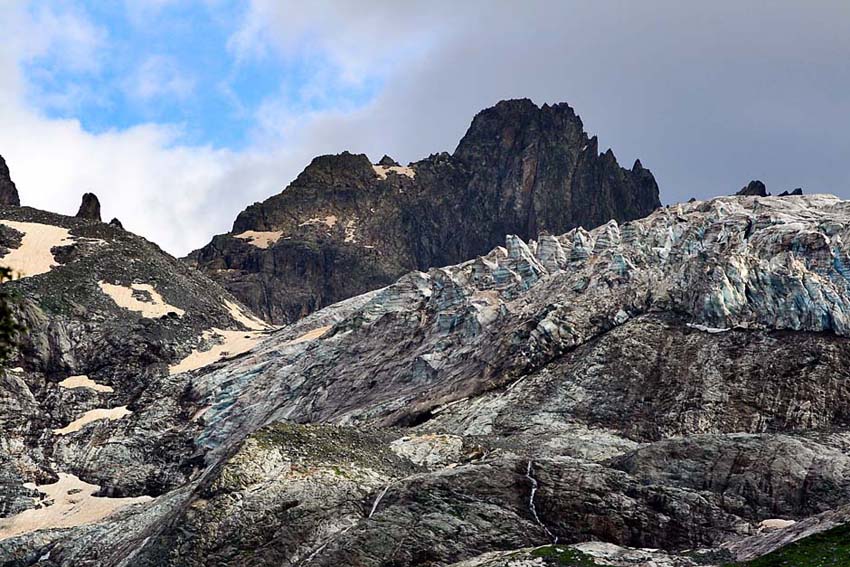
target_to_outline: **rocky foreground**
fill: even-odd
[[[332,305],[283,328],[267,329],[218,286],[140,239],[111,226],[19,208],[0,214],[6,261],[38,234],[52,233],[47,270],[7,284],[20,292],[30,335],[0,383],[0,491],[0,557],[7,565],[368,565],[522,566],[527,565],[846,565],[850,496],[850,270],[850,203],[825,195],[775,197],[727,197],[660,208],[645,219],[526,241],[514,236],[482,257],[451,267],[409,273],[390,286]]]

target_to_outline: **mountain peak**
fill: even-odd
[[[528,98],[500,101],[495,105],[476,114],[468,130],[459,143],[453,157],[464,160],[475,159],[484,151],[496,151],[496,159],[504,151],[511,151],[518,145],[532,142],[541,136],[553,136],[570,144],[583,144],[586,140],[581,119],[567,103],[561,103],[539,107]]]
[[[311,162],[296,179],[293,185],[300,186],[309,186],[320,185],[339,186],[353,182],[357,184],[367,183],[375,176],[372,164],[366,154],[354,154],[344,150],[342,153],[317,156]]]
[[[284,191],[239,213],[230,234],[216,236],[210,244],[191,255],[191,261],[266,318],[275,323],[292,322],[328,304],[384,286],[410,270],[425,270],[476,258],[504,241],[509,233],[529,241],[545,231],[555,235],[579,226],[594,228],[613,219],[620,223],[645,216],[660,205],[657,185],[649,169],[620,167],[611,149],[600,157],[596,137],[588,138],[579,117],[567,103],[538,106],[528,99],[505,100],[477,114],[453,154],[439,153],[404,167],[385,154],[378,164],[372,164],[366,155],[347,152],[316,157]]]

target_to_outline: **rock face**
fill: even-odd
[[[47,221],[68,229],[73,244],[51,248],[59,267],[16,282],[34,331],[2,379],[0,415],[5,436],[0,442],[0,563],[71,565],[397,565],[735,565],[765,554],[776,559],[794,539],[809,547],[846,538],[850,509],[850,250],[850,203],[822,195],[725,198],[661,208],[644,219],[526,240],[514,235],[483,256],[449,267],[412,271],[387,287],[327,307],[269,334],[242,352],[213,343],[250,334],[257,321],[228,307],[230,298],[214,284],[121,230],[21,209],[3,235],[8,254],[29,242],[19,222]],[[116,514],[60,529],[37,504],[60,472],[103,487],[99,496],[127,498]],[[72,428],[84,411],[106,406],[132,413]],[[135,245],[145,257],[118,262]]]
[[[763,182],[758,180],[754,180],[737,192],[736,195],[743,196],[759,196],[764,197],[769,195]]]
[[[770,193],[766,191],[766,186],[760,181],[754,180],[735,194],[741,196],[759,196],[761,197],[770,196]],[[777,196],[781,197],[794,196],[800,196],[804,194],[802,188],[796,188],[791,191],[784,191]]]
[[[219,286],[142,238],[108,225],[21,207],[0,212],[0,265],[10,266],[18,279],[4,284],[19,301],[15,304],[16,319],[25,326],[15,358],[0,378],[0,480],[0,539],[7,528],[3,521],[21,507],[32,508],[37,491],[20,486],[21,479],[41,485],[54,481],[59,474],[70,474],[101,487],[105,495],[154,495],[186,483],[189,472],[176,465],[192,451],[191,433],[174,429],[170,433],[153,424],[163,418],[163,425],[179,418],[181,393],[171,381],[169,367],[189,357],[193,351],[244,333],[259,338],[265,326]],[[140,417],[139,428],[128,423]],[[156,461],[170,453],[161,464]]]
[[[0,158],[0,206],[6,207],[13,206],[20,206],[20,201],[17,189],[11,178],[9,169],[5,161],[1,155]]]
[[[82,198],[82,201],[79,209],[75,216],[81,219],[94,220],[100,222],[101,218],[100,203],[96,195],[92,193],[85,193]]]
[[[247,208],[238,216],[230,234],[216,236],[210,244],[190,255],[189,260],[269,321],[286,324],[337,301],[390,284],[408,270],[450,265],[485,253],[511,233],[528,240],[543,232],[558,234],[579,226],[591,228],[615,219],[619,223],[644,216],[660,205],[656,181],[638,160],[631,169],[620,168],[611,150],[599,155],[596,137],[589,139],[577,114],[566,104],[538,107],[528,100],[507,100],[478,114],[453,154],[441,153],[403,167],[386,155],[374,166],[365,155],[344,154],[316,158],[282,193]]]

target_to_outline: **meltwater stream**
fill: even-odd
[[[541,520],[536,509],[535,500],[535,496],[539,486],[537,481],[533,475],[533,461],[529,460],[527,465],[526,476],[531,483],[531,489],[529,499],[529,508],[533,517],[536,522],[545,532],[551,539],[553,544],[558,543],[558,537],[553,534],[550,530]]]

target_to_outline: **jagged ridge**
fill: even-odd
[[[513,233],[526,240],[543,232],[559,234],[577,226],[594,227],[613,219],[621,222],[644,216],[660,205],[657,186],[651,173],[637,161],[631,170],[621,168],[610,150],[599,156],[596,137],[588,138],[578,115],[566,104],[538,107],[527,99],[504,101],[478,114],[452,156],[443,152],[401,168],[388,156],[374,167],[365,155],[344,154],[318,157],[280,194],[249,207],[238,216],[230,234],[217,236],[209,245],[191,254],[189,259],[271,322],[288,323],[324,306],[390,283],[407,271],[453,264],[483,254]]]

